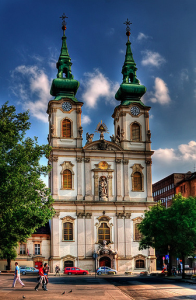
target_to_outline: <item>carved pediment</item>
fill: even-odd
[[[74,222],[75,218],[74,218],[70,216],[66,216],[60,219],[64,222]]]
[[[133,257],[135,260],[143,260],[147,257],[141,254],[139,254]]]
[[[112,219],[110,217],[103,215],[105,216],[101,216],[97,218],[99,222],[103,221],[107,221],[108,222]]]
[[[135,223],[139,223],[143,221],[143,218],[139,216],[140,217],[137,217],[131,220]]]
[[[71,163],[71,161],[65,161],[61,164],[62,168],[61,175],[62,175],[64,170],[70,170],[73,175],[74,175],[73,168],[74,164]]]
[[[90,150],[99,150],[114,151],[118,150],[122,151],[123,150],[120,146],[115,143],[109,141],[103,140],[97,140],[99,141],[95,141],[84,146],[84,149],[87,150],[87,149]]]
[[[68,261],[72,261],[76,260],[76,257],[75,257],[71,255],[68,255],[64,256],[61,258],[67,261],[68,259]]]

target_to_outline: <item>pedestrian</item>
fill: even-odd
[[[43,281],[43,284],[42,289],[44,285],[45,284],[45,289],[47,289],[46,285],[48,284],[48,279],[49,267],[47,263],[45,263],[43,269],[44,274],[45,278],[45,283]]]
[[[15,288],[16,283],[17,279],[22,286],[23,288],[25,286],[23,282],[21,281],[20,276],[20,269],[18,265],[18,262],[15,262],[15,270],[14,279],[12,287]]]
[[[43,267],[41,263],[39,270],[39,274],[40,278],[39,276],[39,281],[35,288],[36,291],[38,291],[39,285],[42,284],[42,288],[45,290],[47,290],[45,283],[45,277]]]
[[[181,274],[181,265],[179,261],[178,268],[178,274]]]
[[[167,265],[165,264],[163,264],[163,269],[161,273],[165,273],[167,270]]]
[[[58,265],[56,265],[55,270],[55,276],[58,274],[60,277],[60,269]]]

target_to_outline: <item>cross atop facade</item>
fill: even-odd
[[[63,14],[60,18],[62,19],[62,24],[63,26],[66,25],[65,18],[68,18],[65,14],[64,12]]]
[[[122,24],[125,24],[127,26],[126,29],[126,34],[128,37],[128,39],[129,41],[129,37],[131,33],[130,32],[130,25],[132,24],[128,19],[127,17],[127,20]]]

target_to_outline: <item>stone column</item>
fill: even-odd
[[[146,161],[146,174],[147,190],[147,201],[153,201],[152,192],[152,181],[151,166],[152,162],[151,158],[147,158]]]
[[[94,200],[97,201],[99,200],[99,179],[98,172],[94,172]]]
[[[117,222],[118,238],[118,247],[117,252],[118,250],[118,256],[124,257],[125,255],[125,246],[124,242],[125,244],[124,235],[125,237],[124,232],[124,220],[123,213],[117,213]]]
[[[54,216],[51,221],[51,272],[54,272],[56,263],[57,264],[60,265],[60,256],[59,258],[60,253],[60,249],[59,230],[59,222],[60,222],[59,218],[60,212],[56,212]],[[60,235],[61,240],[62,239],[62,235]]]
[[[76,158],[77,164],[77,200],[83,200],[82,189],[82,157],[78,157]]]
[[[86,242],[85,237],[85,224],[84,213],[78,213],[77,217],[78,227],[78,238],[77,236],[78,240],[78,258],[85,258],[85,246]]]
[[[124,159],[123,161],[123,165],[124,171],[123,170],[124,176],[124,200],[126,201],[130,200],[129,193],[129,187],[128,172],[128,165],[129,161],[128,159]]]
[[[122,181],[121,166],[121,159],[116,159],[116,177],[117,183],[116,181],[117,191],[117,201],[122,201]]]
[[[113,179],[112,173],[109,173],[108,177],[107,175],[108,185],[108,200],[111,201],[113,200],[112,193],[112,177]]]
[[[84,158],[85,166],[85,200],[92,200],[92,188],[91,175],[91,171],[90,166],[91,166],[90,162],[90,158]]]
[[[52,174],[52,195],[58,195],[59,187],[59,180],[58,176],[60,176],[60,172],[58,175],[58,156],[53,156],[51,157],[52,165],[52,172],[51,170]]]
[[[86,244],[85,251],[85,255],[86,257],[90,257],[92,258],[93,247],[92,234],[93,227],[92,224],[92,213],[88,213],[88,211],[85,215],[85,220],[86,224],[85,229],[86,227],[85,236]]]
[[[126,252],[126,256],[131,256],[132,254],[131,247],[132,243],[131,239],[132,235],[131,230],[131,223],[130,216],[131,218],[131,213],[126,213],[125,216],[125,238]]]

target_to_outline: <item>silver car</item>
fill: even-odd
[[[20,269],[20,273],[23,275],[29,274],[33,274],[38,275],[39,271],[39,270],[33,267],[21,267]]]
[[[97,269],[97,274],[99,275],[104,274],[108,274],[108,272],[115,272],[113,273],[117,274],[117,270],[113,269],[112,269],[109,267],[104,266]]]

